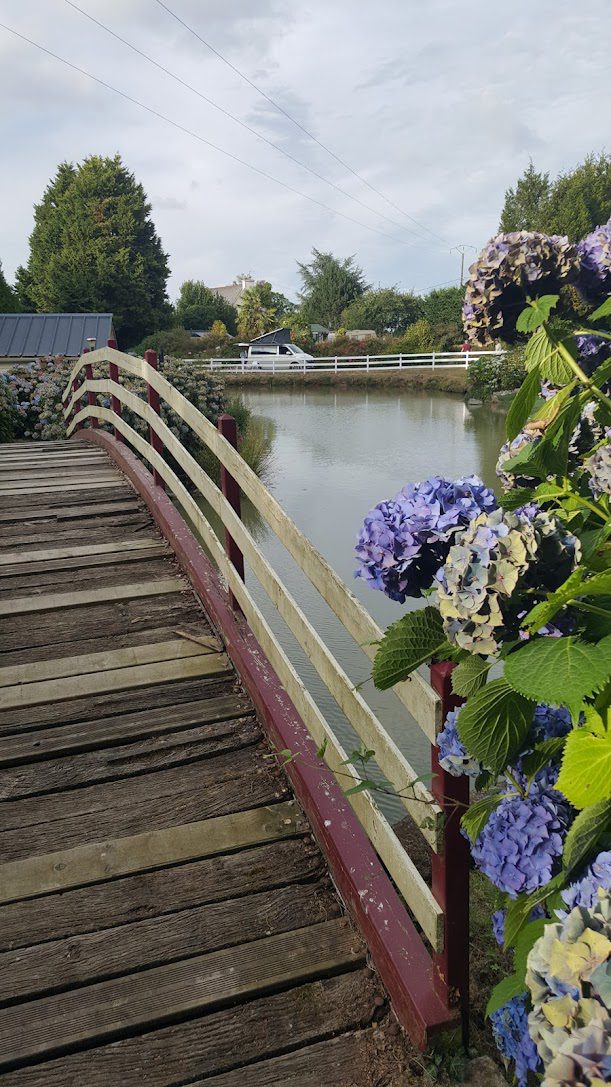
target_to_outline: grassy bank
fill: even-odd
[[[343,388],[415,388],[464,394],[467,386],[466,371],[463,367],[445,367],[433,370],[425,369],[407,369],[378,372],[371,371],[353,372],[349,374],[328,372],[298,372],[284,371],[275,374],[269,371],[230,374],[222,373],[222,381],[228,386],[302,389],[305,386]]]

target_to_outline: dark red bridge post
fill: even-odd
[[[89,407],[97,407],[97,398],[94,392],[89,391],[87,395],[88,403]],[[90,362],[85,365],[85,376],[88,381],[93,380],[93,366]],[[98,428],[98,419],[93,416],[90,419],[90,426],[93,428]]]
[[[220,475],[222,492],[238,516],[241,517],[241,495],[238,483],[225,467],[221,464]],[[225,528],[225,550],[230,561],[237,571],[241,579],[245,581],[245,571],[243,555],[230,533]],[[237,426],[235,418],[224,412],[218,419],[217,426],[220,434],[237,450]],[[230,592],[231,607],[236,611],[240,611],[239,605],[234,595]]]
[[[109,362],[109,376],[110,380],[119,383],[119,371],[117,363]],[[122,408],[121,401],[115,396],[111,394],[111,404],[112,410],[117,416],[121,417],[122,413]],[[115,438],[122,443],[123,436],[116,426],[113,428]],[[112,349],[117,349],[117,341],[110,338],[107,342],[107,346]]]
[[[159,393],[147,382],[147,396],[148,404],[157,415],[161,415],[160,408],[160,398]],[[160,436],[149,425],[149,441],[154,450],[163,455],[164,447],[164,443]],[[157,354],[153,349],[147,349],[144,354],[145,362],[154,369],[158,371],[158,361]],[[153,467],[153,473],[155,484],[164,487],[163,479],[157,470]]]
[[[443,852],[432,854],[432,892],[444,911],[444,949],[433,957],[435,983],[440,994],[450,1007],[460,1006],[464,1044],[468,1045],[469,967],[469,881],[470,865],[468,844],[460,831],[460,818],[469,803],[469,780],[466,776],[454,777],[440,767],[436,745],[431,746],[431,768],[434,775],[431,790],[444,812]],[[451,674],[455,666],[450,661],[432,664],[430,672],[432,686],[441,699],[443,720],[449,711],[458,707],[463,702],[452,691]]]

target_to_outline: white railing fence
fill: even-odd
[[[303,360],[291,360],[290,356],[277,357],[272,355],[256,360],[238,357],[203,359],[183,359],[183,361],[204,370],[248,374],[264,372],[293,373],[323,372],[328,373],[373,372],[407,369],[431,369],[453,367],[467,368],[470,363],[484,357],[502,358],[504,353],[495,351],[405,353],[379,355],[327,356]]]

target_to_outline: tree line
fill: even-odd
[[[294,339],[305,346],[312,341],[312,324],[336,331],[370,330],[378,337],[409,337],[405,350],[450,349],[461,339],[462,288],[437,288],[423,297],[391,287],[372,288],[353,256],[342,258],[313,249],[309,261],[297,262],[302,287],[295,303],[263,280],[243,292],[237,309],[200,280],[184,281],[173,306],[167,296],[168,258],[153,223],[150,204],[142,186],[119,157],[91,156],[79,164],[61,163],[35,209],[27,263],[18,269],[14,286],[8,284],[0,266],[0,312],[112,312],[122,347],[131,347],[145,342],[181,354],[192,340],[192,330],[207,331],[207,344],[218,348],[235,336],[247,340],[281,325],[289,325]],[[553,180],[530,164],[515,186],[507,190],[500,222],[501,231],[536,230],[579,238],[611,215],[611,156],[589,156],[583,164]]]

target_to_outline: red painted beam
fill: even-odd
[[[195,537],[166,494],[154,484],[152,475],[125,445],[117,443],[109,433],[83,430],[74,438],[103,446],[138,491],[224,640],[228,654],[275,747],[301,753],[284,767],[327,861],[339,893],[366,942],[375,965],[388,992],[398,1020],[419,1048],[425,1049],[434,1033],[457,1023],[457,1013],[448,1007],[436,989],[431,956],[374,850],[330,770],[316,756],[316,745],[242,615],[234,613],[216,572]]]

